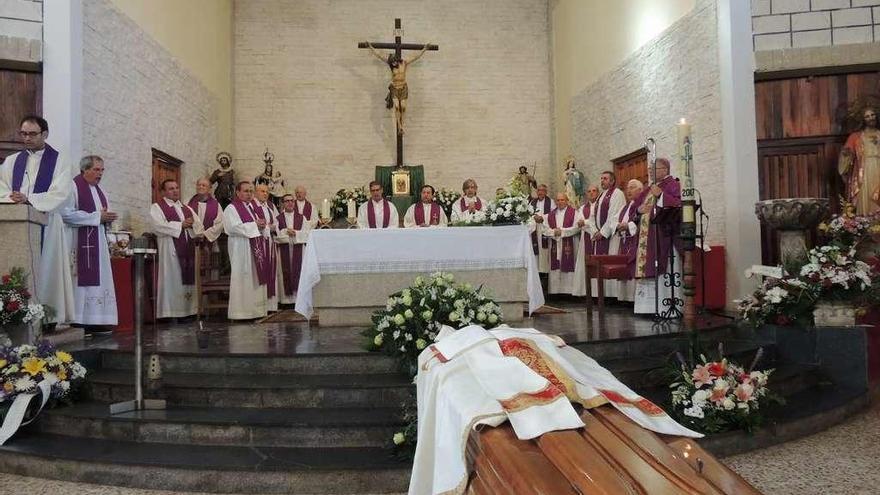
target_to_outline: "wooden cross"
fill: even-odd
[[[402,60],[402,50],[423,50],[427,45],[427,50],[432,51],[437,51],[439,47],[433,44],[402,43],[403,30],[401,26],[401,19],[396,17],[394,31],[395,37],[395,41],[391,43],[385,42],[380,42],[372,43],[362,42],[358,43],[358,48],[364,49],[368,49],[371,44],[373,48],[380,49],[394,49],[397,60]],[[403,136],[397,128],[397,148],[396,167],[403,167]]]

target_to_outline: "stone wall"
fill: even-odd
[[[108,193],[112,209],[123,214],[122,225],[140,232],[144,229],[151,200],[152,147],[165,152],[183,161],[181,187],[185,198],[194,193],[194,179],[208,171],[216,151],[216,98],[157,43],[130,19],[105,0],[85,0],[83,10],[83,154],[100,154],[105,160],[107,168],[101,185]]]
[[[711,219],[707,240],[709,244],[724,244],[724,211],[719,61],[715,0],[699,0],[693,11],[675,23],[660,36],[642,47],[615,69],[574,97],[572,103],[573,153],[589,181],[598,183],[599,172],[612,167],[610,160],[642,148],[648,135],[656,139],[658,155],[673,159],[673,175],[678,175],[675,154],[676,124],[683,116],[691,123],[694,146],[695,185],[704,199],[704,206]]]
[[[464,178],[474,177],[485,196],[507,182],[521,163],[536,164],[538,179],[547,180],[551,149],[551,86],[548,11],[547,0],[445,0],[441,2],[414,2],[407,0],[303,0],[299,1],[261,0],[235,3],[234,90],[235,167],[240,177],[253,177],[262,170],[261,156],[268,145],[291,189],[294,184],[305,184],[314,200],[333,194],[338,188],[364,185],[374,177],[374,166],[394,164],[396,142],[391,114],[383,105],[390,77],[387,66],[356,45],[358,41],[392,41],[393,18],[402,18],[405,41],[438,43],[440,51],[428,53],[408,70],[409,102],[404,162],[424,165],[427,183],[459,189]]]
[[[42,0],[0,0],[0,59],[30,62],[37,62],[41,60],[42,35],[42,11],[43,7]]]
[[[880,0],[751,0],[754,50],[759,51],[792,48],[799,48],[866,43],[880,40]]]

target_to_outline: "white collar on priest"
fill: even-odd
[[[181,203],[178,201],[173,201],[166,197],[163,197],[163,199],[168,205],[175,206],[179,204]]]
[[[29,150],[25,150],[29,156],[33,156],[42,157],[43,153],[45,150],[45,145],[44,147],[40,149],[35,151]]]

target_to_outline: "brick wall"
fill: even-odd
[[[756,51],[866,43],[880,41],[880,0],[751,0],[753,27],[753,42]]]
[[[724,244],[724,221],[722,147],[720,104],[720,84],[715,0],[698,0],[694,10],[675,23],[660,36],[639,49],[619,66],[577,95],[572,99],[573,153],[589,181],[597,183],[600,172],[611,167],[610,160],[641,148],[647,136],[653,136],[657,142],[658,155],[670,158],[673,163],[673,175],[678,175],[675,157],[676,122],[683,116],[691,123],[694,146],[695,187],[701,192],[706,210],[711,219],[707,241],[711,244]]]
[[[391,113],[383,107],[390,76],[388,67],[355,45],[360,41],[392,41],[393,18],[402,17],[405,41],[439,43],[440,52],[429,52],[408,70],[409,104],[405,142],[405,162],[425,165],[426,180],[433,185],[460,188],[463,178],[474,177],[481,186],[481,194],[490,195],[496,186],[505,184],[520,163],[537,164],[539,179],[547,180],[551,149],[551,86],[547,0],[445,0],[441,2],[414,2],[406,0],[332,1],[320,0],[235,2],[234,91],[235,166],[239,177],[253,177],[262,170],[261,155],[267,145],[276,156],[275,164],[287,179],[288,187],[302,183],[314,200],[333,194],[338,188],[364,185],[373,178],[375,166],[394,164],[395,138]]]
[[[184,161],[182,173],[182,196],[188,197],[194,193],[194,182],[197,177],[207,172],[216,152],[216,98],[193,76],[183,68],[152,38],[106,0],[85,0],[83,10],[83,154],[97,154],[103,156],[107,165],[102,186],[108,194],[112,209],[123,214],[123,226],[132,228],[139,233],[144,228],[151,199],[151,148],[156,148]]]
[[[31,62],[41,61],[42,31],[42,11],[43,7],[42,0],[0,0],[0,59]]]

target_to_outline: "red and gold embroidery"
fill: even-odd
[[[599,389],[599,392],[612,403],[625,407],[635,407],[645,414],[651,416],[665,416],[665,412],[659,407],[647,399],[640,397],[636,399],[629,399],[614,391],[603,389]]]
[[[551,403],[563,397],[562,391],[556,386],[549,382],[546,387],[536,392],[521,392],[508,399],[499,401],[506,412],[511,413],[521,411],[530,407],[543,405]]]

